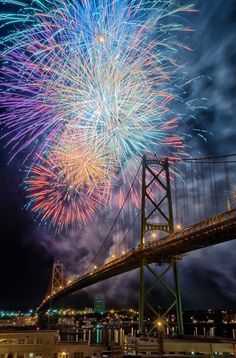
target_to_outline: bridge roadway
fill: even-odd
[[[109,278],[134,269],[139,267],[141,258],[145,259],[146,264],[169,262],[173,256],[179,256],[185,253],[209,246],[235,239],[236,237],[236,209],[234,209],[218,215],[217,215],[169,235],[161,239],[145,243],[142,249],[140,246],[131,249],[121,256],[91,271],[76,279],[59,291],[52,295],[47,297],[37,309],[38,313],[43,312],[49,308],[52,303],[62,298],[79,290]]]

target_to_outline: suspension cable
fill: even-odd
[[[101,246],[100,246],[92,260],[88,266],[86,270],[86,272],[93,263],[101,251],[109,237],[119,217],[126,202],[132,189],[134,184],[137,177],[142,164],[142,161],[139,166],[135,176],[130,186],[125,198],[121,207],[110,229]]]
[[[210,163],[215,164],[236,163],[236,160],[226,161],[199,161],[194,159],[190,159],[189,158],[188,163],[197,163],[195,162],[205,164]]]
[[[211,160],[230,157],[236,156],[236,153],[232,153],[234,154],[230,154],[215,156],[204,157],[190,158],[185,158],[181,159],[183,158],[172,160],[175,161],[190,161],[207,160]]]
[[[123,238],[119,244],[118,246],[120,247],[123,242],[124,242],[130,231],[133,227],[138,217],[140,212],[137,212],[134,219],[133,219],[132,223],[129,228],[125,234]]]

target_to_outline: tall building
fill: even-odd
[[[94,305],[94,312],[97,313],[104,314],[106,312],[105,303],[103,297],[101,295],[97,295],[95,296]]]

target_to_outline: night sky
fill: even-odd
[[[99,242],[95,240],[96,232],[96,222],[82,234],[76,231],[65,237],[54,236],[50,233],[43,230],[34,222],[30,212],[23,209],[25,202],[25,194],[21,183],[24,176],[21,171],[22,159],[18,157],[8,165],[9,153],[2,139],[0,146],[0,172],[1,184],[0,189],[1,235],[0,258],[0,279],[1,283],[0,298],[0,309],[11,309],[35,307],[40,303],[46,291],[53,260],[59,258],[73,265],[67,269],[76,272],[76,265],[82,265],[91,247],[95,248],[99,246]],[[193,82],[188,98],[203,98],[205,108],[195,111],[196,120],[190,119],[188,129],[196,128],[207,130],[206,141],[198,137],[191,139],[194,143],[193,148],[188,150],[194,155],[215,155],[236,153],[236,120],[235,116],[236,100],[236,4],[235,0],[196,0],[195,5],[199,12],[191,14],[188,18],[196,32],[188,34],[193,51],[184,58],[187,72],[191,73],[191,77],[199,77]],[[202,308],[218,308],[235,309],[236,291],[236,262],[235,258],[236,242],[232,241],[186,255],[180,265],[180,269],[183,305],[183,309]],[[94,294],[103,292],[108,305],[119,306],[121,301],[123,306],[130,304],[138,305],[138,271],[134,273],[129,273],[93,287],[76,296],[72,302],[78,306],[87,306],[92,303]],[[194,130],[190,133],[194,137]]]

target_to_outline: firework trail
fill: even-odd
[[[34,164],[26,180],[29,197],[32,193],[33,210],[41,214],[42,220],[50,218],[54,227],[58,221],[60,227],[66,227],[70,221],[73,225],[76,220],[86,221],[86,211],[78,196],[77,188],[89,188],[85,198],[92,202],[88,217],[97,210],[98,196],[94,202],[90,195],[92,188],[101,186],[108,180],[107,191],[111,188],[111,178],[118,170],[123,170],[131,158],[138,161],[143,154],[156,152],[162,147],[173,147],[179,156],[183,150],[183,139],[176,134],[178,120],[173,109],[173,103],[178,100],[177,90],[182,72],[175,59],[179,48],[189,48],[176,40],[176,33],[180,31],[190,31],[180,16],[184,12],[194,11],[192,5],[178,7],[173,0],[135,0],[127,1],[111,0],[51,1],[43,2],[36,0],[30,5],[22,1],[7,0],[7,6],[18,8],[17,12],[2,12],[0,19],[7,34],[0,43],[3,49],[2,83],[1,87],[4,93],[0,98],[0,102],[3,112],[0,116],[0,122],[5,128],[8,144],[12,149],[12,158],[20,152],[27,152]],[[50,181],[50,174],[54,182],[52,191],[39,184],[41,177],[45,184]],[[53,205],[57,206],[58,201],[63,206],[54,213]],[[85,163],[78,154],[78,146],[85,158]],[[13,33],[7,30],[14,25],[16,29]],[[45,203],[48,196],[50,204]],[[100,202],[104,199],[102,194]]]

